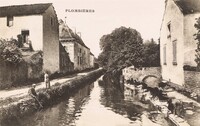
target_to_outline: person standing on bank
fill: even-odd
[[[50,88],[50,81],[49,76],[47,72],[45,72],[44,77],[44,81],[47,89]]]

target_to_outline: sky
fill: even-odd
[[[52,3],[55,9],[59,19],[63,19],[67,24],[73,31],[80,32],[79,35],[81,34],[81,37],[86,45],[89,47],[91,52],[97,57],[101,51],[99,47],[99,42],[101,37],[106,34],[110,34],[113,30],[122,26],[129,27],[135,29],[140,32],[142,37],[144,41],[152,38],[157,41],[159,37],[161,24],[164,11],[164,6],[165,0],[0,0],[0,6],[11,5],[29,4],[38,3]],[[95,11],[93,12],[66,12],[66,9],[90,9]]]

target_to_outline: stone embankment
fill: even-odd
[[[173,125],[178,126],[190,126],[188,125],[194,126],[198,126],[199,122],[194,118],[199,118],[200,114],[198,114],[198,112],[200,109],[200,104],[197,102],[179,93],[172,88],[166,85],[162,90],[163,91],[159,93],[158,87],[153,89],[147,86],[143,83],[131,83],[133,84],[128,83],[130,84],[125,84],[125,95],[130,95],[135,96],[140,100],[145,103],[151,104],[155,109],[156,110],[154,114],[157,113],[157,114],[162,113]]]
[[[145,103],[149,103],[157,110],[165,116],[173,125],[178,126],[198,126],[200,125],[200,121],[195,118],[200,118],[200,105],[198,102],[200,101],[198,95],[192,92],[188,89],[180,86],[177,86],[168,82],[163,82],[159,75],[160,73],[159,69],[151,68],[147,69],[137,70],[129,68],[130,69],[124,69],[123,73],[125,86],[125,95],[130,95],[138,97],[138,99]],[[159,112],[154,112],[157,113]]]
[[[68,97],[83,86],[92,82],[101,76],[104,72],[104,70],[103,69],[99,69],[85,74],[76,78],[74,78],[65,82],[61,83],[57,83],[54,85],[49,89],[44,89],[44,88],[37,90],[38,98],[43,107],[42,109],[46,108],[53,104],[62,100],[62,98],[64,98]],[[8,123],[14,121],[15,121],[23,117],[28,116],[40,110],[41,110],[38,105],[36,101],[34,99],[27,95],[26,97],[15,102],[11,104],[5,105],[0,108],[0,125],[10,124]]]
[[[146,104],[150,104],[151,107],[154,108],[153,114],[158,116],[161,116],[160,113],[170,121],[173,125],[178,126],[189,126],[189,124],[184,120],[169,110],[168,105],[169,107],[167,100],[161,100],[150,91],[147,89],[146,89],[141,85],[139,85],[125,84],[125,95],[131,95],[136,97],[144,103]],[[178,109],[177,108],[173,108],[173,112],[178,111]],[[155,120],[155,117],[152,121],[156,122],[160,120]],[[152,116],[151,112],[150,113]]]
[[[200,85],[199,87],[200,77],[199,79],[200,72],[193,71],[189,71],[185,70],[184,72],[185,78],[185,84],[183,85],[176,84],[168,81],[169,82],[166,82],[168,86],[172,87],[173,89],[182,94],[200,103]],[[135,68],[133,66],[123,69],[123,73],[125,81],[126,80],[132,80],[138,82],[140,82],[149,81],[145,79],[154,78],[152,77],[157,78],[157,80],[161,82],[162,81],[161,74],[161,68],[159,67],[146,67],[139,69]]]

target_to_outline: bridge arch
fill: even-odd
[[[161,78],[155,75],[146,75],[142,80],[143,83],[147,78],[152,77],[159,79]]]
[[[142,82],[143,83],[147,85],[147,87],[149,87],[154,88],[159,87],[161,81],[161,77],[159,77],[155,75],[147,75],[143,77]]]

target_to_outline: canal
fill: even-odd
[[[26,126],[133,126],[143,126],[147,125],[156,126],[167,126],[169,125],[165,119],[159,116],[159,122],[155,123],[149,119],[153,117],[148,115],[152,110],[148,104],[144,104],[139,101],[133,97],[124,97],[124,93],[106,82],[100,78],[92,83],[87,85],[81,89],[77,91],[71,96],[56,104],[55,104],[47,109],[39,111],[33,115],[17,121],[19,123],[15,123],[15,125]]]

